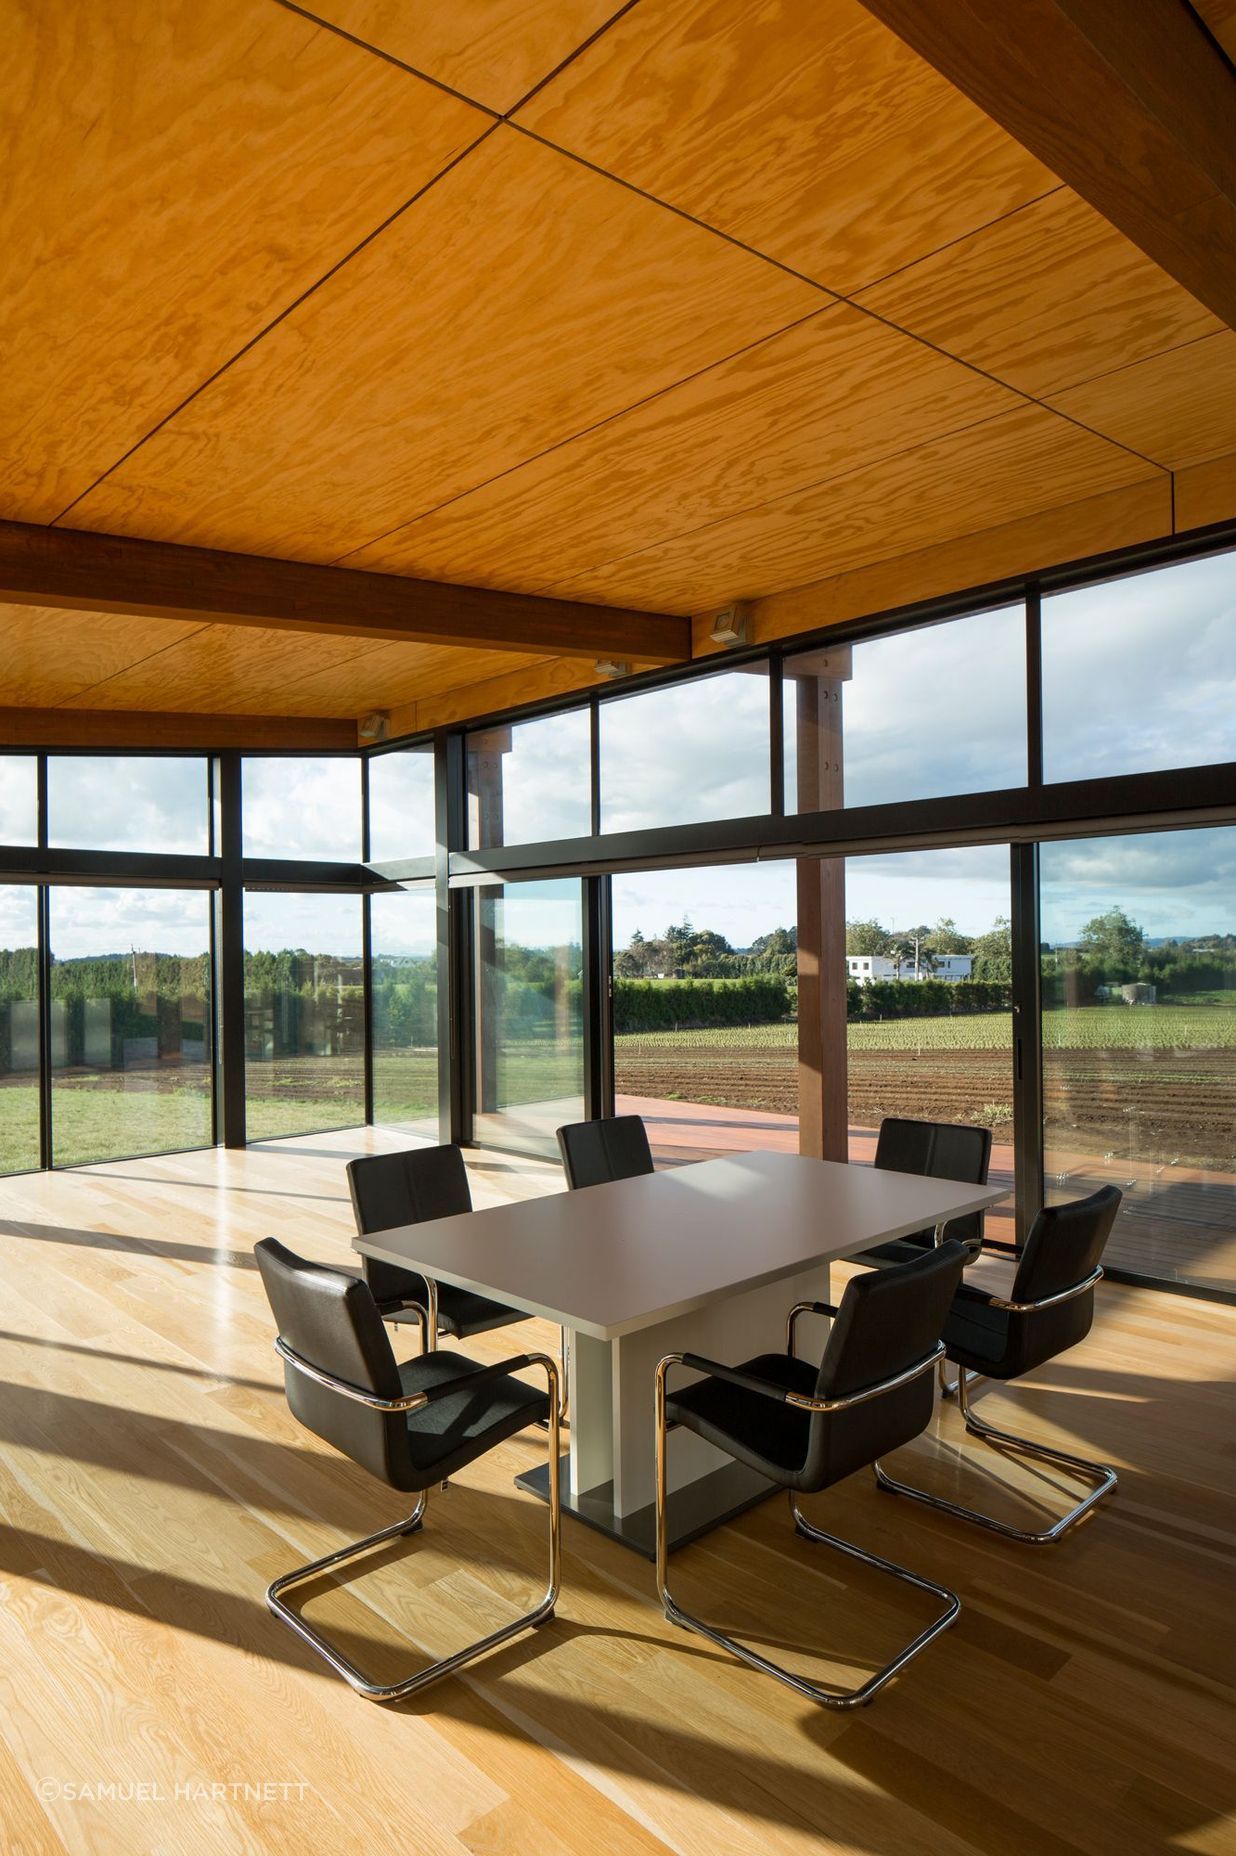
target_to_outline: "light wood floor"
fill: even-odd
[[[0,1364],[0,1843],[4,1856],[410,1852],[420,1856],[718,1856],[837,1850],[879,1856],[1236,1850],[1233,1660],[1233,1311],[1212,1305],[1106,1286],[1091,1340],[1014,1393],[990,1392],[985,1409],[1120,1467],[1118,1496],[1055,1549],[1018,1548],[882,1495],[862,1476],[817,1500],[821,1524],[959,1589],[962,1620],[866,1711],[828,1714],[663,1622],[644,1561],[568,1521],[564,1588],[556,1621],[404,1706],[382,1710],[356,1697],[264,1610],[263,1585],[279,1571],[396,1518],[402,1502],[298,1429],[287,1414],[251,1245],[269,1232],[322,1259],[349,1255],[344,1159],[388,1138],[362,1132],[0,1182]],[[544,1510],[510,1482],[545,1446],[536,1432],[517,1437],[432,1500],[424,1533],[307,1606],[376,1671],[399,1673],[522,1608],[541,1574]],[[684,1602],[828,1678],[875,1666],[926,1619],[917,1598],[794,1538],[776,1499],[675,1559]],[[953,1413],[902,1460],[989,1501],[1024,1502],[996,1483],[1014,1472],[973,1445],[959,1463]],[[556,1187],[552,1170],[475,1156],[477,1201]],[[496,1358],[523,1329],[473,1345]],[[556,1338],[530,1324],[528,1345]]]

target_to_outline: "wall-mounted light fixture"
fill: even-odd
[[[711,642],[732,648],[749,642],[749,632],[750,608],[747,602],[736,601],[716,614],[710,634]]]
[[[380,742],[388,739],[390,727],[390,712],[375,711],[364,717],[359,723],[358,732],[360,740],[370,742]]]

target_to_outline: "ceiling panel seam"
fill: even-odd
[[[171,651],[179,649],[194,635],[212,628],[208,621],[197,624],[186,624],[185,636],[179,637],[156,649],[142,654],[109,675],[84,686],[69,696],[47,706],[54,707],[71,707],[77,705],[82,699],[144,664]],[[59,615],[66,609],[60,608],[47,608],[47,612]]]
[[[1080,420],[958,354],[918,334],[851,296],[806,274],[671,203],[514,121],[507,126],[557,153],[752,256],[829,295],[833,300],[847,304],[853,309],[995,385],[1001,386],[1024,400],[1113,445],[1157,469],[1165,467],[1126,444],[1088,426]],[[935,255],[934,251],[922,254],[916,262],[924,262]],[[979,225],[966,236],[973,236],[987,228]],[[940,250],[957,241],[948,241]],[[864,283],[864,290],[873,286]]]
[[[48,526],[57,525],[82,501],[111,476],[152,438],[193,403],[240,360],[258,345],[340,271],[402,217],[438,183],[491,136],[499,125],[496,120],[490,122],[480,135],[453,156],[445,166],[301,293],[156,423],[54,516]]]

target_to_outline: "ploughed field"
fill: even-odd
[[[1044,1099],[1050,1144],[1236,1171],[1236,1010],[1225,1006],[1088,1007],[1048,1012],[1044,1020]],[[1007,1013],[848,1026],[850,1120],[857,1125],[875,1126],[888,1114],[971,1122],[1011,1138],[1013,1087],[1012,1021]],[[797,1113],[796,1026],[784,1024],[744,1028],[631,1034],[616,1038],[616,1085],[622,1094],[759,1109],[790,1115]]]

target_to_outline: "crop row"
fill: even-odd
[[[1048,1050],[1197,1050],[1236,1049],[1236,1008],[1159,1005],[1142,1007],[1099,1007],[1050,1010],[1043,1015],[1043,1042]],[[848,1045],[851,1051],[975,1051],[1012,1049],[1012,1015],[997,1013],[935,1018],[891,1020],[883,1023],[848,1025]],[[797,1027],[791,1022],[777,1024],[626,1034],[615,1039],[619,1052],[651,1052],[671,1048],[698,1051],[792,1051],[796,1048]]]

